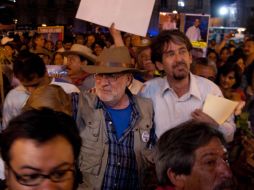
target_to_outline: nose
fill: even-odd
[[[53,182],[49,179],[44,179],[42,183],[40,185],[39,189],[42,190],[56,190],[57,188],[57,183]]]
[[[183,59],[182,58],[179,54],[180,53],[175,53],[174,60],[175,58],[175,62],[179,62]]]
[[[232,178],[232,172],[230,168],[228,162],[222,159],[221,160],[218,165],[218,170],[220,177],[225,178]]]

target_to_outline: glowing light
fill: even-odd
[[[42,27],[46,27],[47,25],[46,24],[42,24]]]
[[[178,13],[177,10],[173,10],[172,12],[173,14],[177,14]]]
[[[178,2],[178,6],[183,7],[185,6],[185,4],[183,0],[179,0]]]
[[[223,16],[223,15],[227,15],[229,11],[227,7],[224,6],[219,9],[219,14]]]

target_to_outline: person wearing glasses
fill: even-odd
[[[11,120],[8,126],[1,135],[1,154],[5,164],[5,173],[7,190],[75,190],[81,178],[80,173],[77,169],[77,161],[79,156],[81,144],[81,139],[75,122],[72,117],[62,112],[58,112],[44,108],[39,110],[30,110],[22,113],[18,116]]]
[[[89,65],[82,67],[86,72],[94,74],[95,82],[95,94],[82,92],[80,95],[77,118],[77,122],[83,142],[80,159],[80,168],[83,175],[83,183],[79,188],[80,190],[89,189],[102,189],[106,190],[117,189],[145,189],[143,185],[149,185],[150,182],[146,173],[153,162],[153,146],[155,139],[154,135],[153,114],[152,102],[148,99],[136,96],[129,91],[128,87],[131,82],[133,72],[138,72],[133,65],[127,48],[123,46],[104,49],[98,58],[95,65]],[[144,178],[148,180],[145,183]]]

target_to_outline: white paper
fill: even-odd
[[[218,123],[221,125],[221,124],[225,122],[234,111],[239,103],[239,102],[232,101],[227,99],[209,94],[210,95],[207,95],[203,108],[203,112],[207,114],[211,117]]]
[[[107,27],[110,27],[113,22],[115,23],[115,28],[119,30],[138,35],[142,36],[146,36],[147,31],[149,24],[155,0],[81,0],[76,16],[76,18],[84,20],[100,25]]]

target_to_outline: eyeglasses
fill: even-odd
[[[35,173],[31,174],[19,174],[9,165],[10,170],[12,171],[18,183],[25,186],[36,186],[40,185],[43,181],[45,179],[49,179],[53,182],[57,183],[72,179],[74,178],[75,169],[59,169],[52,171],[48,174]]]
[[[105,79],[110,82],[110,83],[115,82],[122,76],[125,74],[123,73],[114,73],[112,74],[94,74],[94,76],[95,80],[100,81],[103,79]]]

